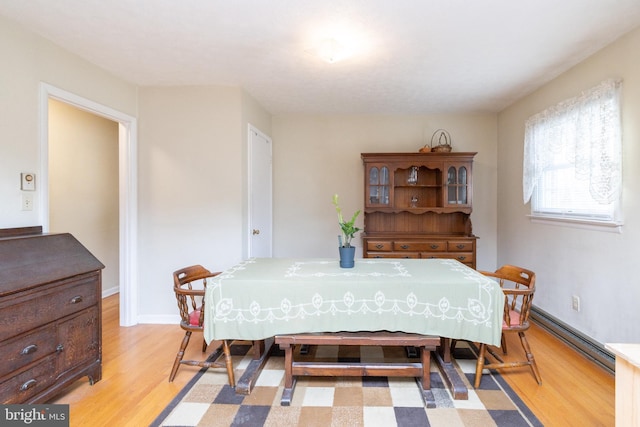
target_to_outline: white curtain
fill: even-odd
[[[525,205],[530,199],[535,186],[542,174],[552,164],[552,160],[558,156],[575,165],[576,178],[588,180],[590,193],[593,199],[599,203],[610,203],[618,199],[621,191],[622,167],[620,117],[620,92],[621,82],[616,80],[608,80],[574,98],[562,102],[531,117],[526,121],[525,130],[523,173],[523,197]]]

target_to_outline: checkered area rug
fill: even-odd
[[[463,426],[474,427],[503,426],[543,426],[497,373],[486,371],[478,390],[471,387],[475,376],[475,354],[465,343],[459,342],[455,354],[455,363],[469,389],[469,400],[453,400],[433,359],[431,370],[431,388],[436,399],[436,408],[426,409],[414,378],[368,377],[299,377],[294,390],[291,406],[280,406],[284,380],[284,354],[275,346],[250,395],[238,395],[227,383],[227,375],[225,369],[202,369],[157,418],[152,426],[337,426],[441,426],[452,427]],[[294,360],[313,359],[319,361],[407,361],[405,348],[399,347],[311,346],[307,355],[294,354]],[[231,347],[237,380],[252,358],[250,343],[234,342]]]

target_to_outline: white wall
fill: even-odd
[[[59,101],[49,100],[49,223],[51,232],[70,232],[95,256],[105,265],[102,274],[102,290],[104,295],[116,294],[119,289],[119,211],[118,174],[118,123],[92,114]]]
[[[0,69],[0,143],[0,228],[19,227],[41,225],[42,207],[39,202],[39,197],[44,189],[38,185],[38,178],[41,174],[39,136],[39,84],[44,82],[127,114],[135,115],[137,106],[135,87],[112,76],[101,69],[61,49],[40,37],[23,29],[9,20],[0,17],[0,55],[2,62]],[[35,172],[37,176],[34,211],[21,211],[20,172]]]
[[[537,288],[534,305],[573,327],[598,342],[640,342],[640,314],[637,303],[640,299],[640,280],[635,272],[640,234],[640,181],[637,177],[640,172],[640,69],[640,29],[630,33],[523,99],[503,111],[498,119],[498,264],[509,263],[520,264],[537,272]],[[529,220],[530,206],[522,202],[522,167],[524,123],[529,116],[593,86],[608,78],[622,78],[623,150],[623,211],[625,219],[622,234],[534,223]],[[579,313],[571,309],[571,295],[580,296],[582,309]]]
[[[187,265],[201,264],[214,272],[230,267],[243,259],[244,233],[246,213],[242,210],[246,205],[243,187],[247,173],[246,162],[246,140],[248,121],[254,121],[266,127],[271,118],[239,88],[227,87],[149,87],[140,89],[139,164],[139,250],[140,300],[139,313],[141,322],[163,322],[167,314],[176,312],[175,298],[171,292],[172,272]]]
[[[474,208],[472,216],[473,232],[479,237],[477,262],[478,268],[493,269],[496,263],[496,151],[497,129],[496,115],[491,114],[464,115],[396,116],[310,116],[291,115],[274,117],[273,124],[274,156],[274,256],[323,257],[336,257],[338,228],[336,215],[332,200],[333,193],[338,193],[344,213],[350,216],[358,209],[364,209],[364,169],[360,154],[364,152],[415,152],[429,142],[435,129],[444,128],[450,132],[454,151],[478,152],[473,168]],[[362,257],[361,242],[358,235],[355,241],[358,256]],[[361,215],[356,223],[361,227],[364,219]]]

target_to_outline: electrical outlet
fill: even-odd
[[[579,296],[575,295],[573,295],[572,298],[572,309],[575,311],[580,312],[581,307],[580,306],[580,300]]]
[[[33,209],[33,195],[31,194],[23,194],[22,197],[22,210],[25,211],[32,211]]]

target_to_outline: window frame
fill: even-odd
[[[529,118],[526,123],[523,168],[523,194],[525,204],[530,202],[530,220],[536,222],[614,232],[620,232],[623,224],[622,209],[622,155],[620,97],[620,81],[609,80],[583,93],[579,96],[560,103]],[[591,121],[595,116],[599,121],[594,129],[605,130],[604,149],[597,145],[596,162],[602,157],[602,153],[615,157],[613,163],[617,168],[613,168],[609,174],[603,174],[600,163],[589,162],[588,174],[614,182],[614,191],[608,194],[610,201],[607,205],[606,214],[596,210],[579,213],[580,207],[574,210],[562,203],[562,193],[556,205],[541,206],[540,193],[545,175],[552,180],[545,184],[562,183],[561,179],[548,176],[555,172],[561,173],[563,169],[569,169],[575,173],[576,165],[573,159],[578,157],[575,152],[584,153],[584,149],[594,151],[594,141],[600,142],[603,134],[598,132],[595,138]],[[613,119],[589,113],[585,115],[588,119],[583,122],[583,109],[593,108],[594,103],[598,112],[607,106],[613,113]],[[580,184],[582,180],[577,178],[563,186],[553,188],[565,188],[567,193],[574,189],[576,183]],[[591,199],[586,207],[593,206],[598,203],[597,197],[603,193],[591,193]],[[590,139],[585,142],[581,141],[586,125]],[[585,181],[580,190],[589,192],[589,181]],[[556,150],[569,155],[568,160],[561,155],[551,152]],[[558,163],[560,156],[565,159]]]

